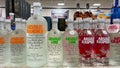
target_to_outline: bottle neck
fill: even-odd
[[[105,27],[104,23],[99,23],[98,28],[99,29],[104,29]]]
[[[41,8],[39,6],[35,6],[34,9],[34,13],[32,14],[37,15],[41,15]]]
[[[88,23],[84,23],[84,29],[90,29],[90,24]]]
[[[52,30],[58,30],[58,26],[57,22],[53,22],[52,25]]]
[[[74,30],[74,28],[73,23],[69,23],[68,25],[68,29],[73,30]]]
[[[0,22],[0,30],[4,30],[5,25],[4,24],[3,22]]]
[[[21,22],[16,22],[16,29],[22,29],[23,27]]]
[[[10,30],[11,30],[11,26],[10,22],[5,22],[5,29]]]

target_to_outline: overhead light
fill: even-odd
[[[59,3],[56,5],[62,6],[66,4],[63,3]]]
[[[94,3],[96,4],[93,4],[93,6],[98,7],[102,5],[98,3]]]

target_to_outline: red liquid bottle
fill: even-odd
[[[92,62],[93,56],[93,50],[94,40],[94,36],[91,30],[90,29],[90,25],[87,20],[87,22],[83,21],[85,22],[84,25],[84,29],[80,32],[79,33],[79,52],[82,62],[85,66],[89,66],[93,65],[93,60]]]
[[[109,63],[109,58],[110,44],[110,39],[109,35],[105,29],[104,30],[105,26],[104,23],[100,23],[99,21],[98,28],[95,33],[95,38],[94,51],[94,55],[98,66],[99,65],[108,65]]]

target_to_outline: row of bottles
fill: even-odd
[[[0,66],[4,66],[8,65],[9,67],[9,65],[14,66],[18,66],[24,64],[25,64],[26,58],[26,40],[25,40],[26,38],[25,29],[24,29],[26,27],[23,26],[25,26],[26,23],[25,22],[21,22],[23,21],[19,18],[16,18],[15,21],[16,25],[16,28],[13,32],[11,29],[11,21],[8,19],[4,20],[3,18],[0,18],[0,46],[1,44],[0,48],[0,52],[1,50],[0,55],[1,59],[0,62]],[[22,28],[20,27],[25,27]]]
[[[33,7],[34,5],[34,14],[28,19],[26,23],[24,22],[26,21],[21,21],[21,19],[17,18],[15,20],[16,27],[15,30],[11,30],[10,22],[12,22],[10,20],[6,20],[0,19],[0,52],[1,50],[0,55],[1,59],[0,62],[1,66],[7,65],[14,66],[23,66],[27,65],[28,67],[32,67],[37,68],[46,66],[49,67],[56,67],[54,68],[61,67],[77,67],[78,65],[83,66],[109,65],[109,57],[112,52],[115,55],[111,50],[110,52],[110,48],[114,50],[117,48],[114,48],[110,47],[110,45],[111,39],[110,41],[111,33],[109,36],[109,30],[106,31],[105,24],[106,21],[102,19],[94,20],[90,19],[92,18],[88,18],[80,19],[82,18],[77,18],[76,21],[72,21],[70,18],[68,21],[68,26],[65,32],[60,32],[58,29],[58,20],[56,19],[52,19],[52,30],[48,32],[47,29],[47,24],[46,20],[42,17],[41,10],[41,4],[37,2],[34,2]],[[113,25],[111,29],[114,28]],[[117,57],[113,57],[111,58],[115,58]],[[117,44],[112,44],[115,45]]]

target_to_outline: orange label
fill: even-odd
[[[25,38],[23,37],[13,37],[12,39],[11,37],[10,43],[13,44],[24,44],[25,42]]]
[[[45,32],[44,27],[43,25],[27,25],[27,33],[32,34],[43,34]]]
[[[5,39],[2,37],[0,37],[0,44],[3,44],[1,45],[5,44]]]

